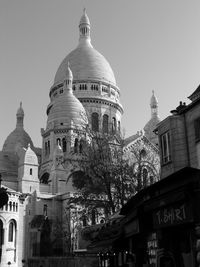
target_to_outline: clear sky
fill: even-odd
[[[115,74],[117,83],[121,90],[121,101],[124,107],[123,126],[126,132],[126,136],[130,136],[143,128],[145,124],[150,118],[150,108],[149,103],[153,89],[159,101],[159,115],[162,120],[171,113],[168,113],[178,105],[180,100],[188,102],[187,97],[198,87],[200,79],[200,0],[84,0],[0,0],[0,149],[9,133],[15,128],[16,120],[16,112],[22,100],[25,113],[25,129],[31,137],[35,146],[41,146],[40,128],[46,128],[46,108],[49,102],[49,90],[52,85],[57,68],[66,55],[77,46],[79,37],[78,24],[85,6],[91,23],[91,37],[93,46],[108,60]]]

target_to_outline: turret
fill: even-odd
[[[16,116],[17,117],[16,126],[18,128],[23,128],[24,113],[24,111],[22,107],[22,102],[20,102],[20,106],[17,111]]]
[[[88,17],[86,13],[86,9],[84,8],[83,14],[80,20],[79,27],[80,35],[80,39],[82,38],[90,40],[90,22]]]
[[[152,92],[151,102],[150,100],[151,114],[152,118],[154,116],[158,116],[158,101],[154,93],[154,89]]]

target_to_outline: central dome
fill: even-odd
[[[72,71],[73,75],[75,81],[80,80],[97,80],[106,82],[111,84],[116,85],[116,82],[114,74],[110,65],[103,55],[102,55],[95,49],[93,47],[90,42],[90,23],[86,13],[84,13],[80,21],[79,27],[80,31],[80,35],[79,44],[77,48],[67,55],[60,65],[56,73],[54,81],[54,86],[64,81],[66,73],[66,67],[68,62],[70,63],[70,67]]]
[[[54,83],[54,85],[56,85],[63,82],[65,77],[67,62],[70,62],[70,66],[73,74],[74,80],[93,80],[91,79],[103,81],[116,85],[116,82],[114,74],[107,60],[96,50],[89,44],[84,44],[86,45],[80,45],[67,56],[66,57],[62,62],[59,67],[55,76]]]

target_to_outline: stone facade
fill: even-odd
[[[29,260],[30,266],[41,262],[42,258],[34,261],[33,258],[54,255],[60,256],[67,253],[81,248],[79,242],[78,232],[73,229],[80,229],[83,223],[79,215],[79,206],[69,206],[69,200],[77,193],[72,184],[72,162],[78,167],[78,163],[81,158],[81,153],[83,141],[87,140],[85,131],[88,126],[94,131],[115,134],[120,132],[123,108],[120,102],[120,90],[117,86],[113,71],[107,61],[91,44],[89,19],[85,11],[79,23],[80,36],[78,46],[63,61],[57,71],[53,85],[50,89],[50,103],[47,108],[47,123],[45,128],[41,129],[42,141],[42,148],[35,147],[23,124],[24,112],[21,103],[16,115],[17,121],[15,130],[7,138],[0,153],[0,172],[3,178],[2,185],[6,187],[9,195],[9,202],[0,212],[0,261],[1,267],[10,266],[18,267],[25,266]],[[142,134],[126,139],[128,151],[138,144],[151,150],[154,155],[158,158],[158,148]],[[158,169],[152,170],[157,180],[159,176],[159,162]],[[96,223],[100,223],[100,217],[96,219]],[[49,237],[53,246],[49,247]]]
[[[187,105],[184,103],[180,102],[180,105],[176,109],[171,111],[172,115],[168,117],[159,124],[157,128],[161,151],[160,149],[161,163],[161,179],[185,167],[189,167],[198,168],[200,167],[199,133],[199,129],[200,99],[198,95],[198,91],[193,93],[194,96],[198,96],[194,98],[189,98],[193,101]]]

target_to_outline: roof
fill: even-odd
[[[195,91],[188,97],[191,101],[193,101],[200,97],[200,84]]]
[[[200,170],[198,169],[193,168],[189,167],[186,167],[182,169],[159,181],[147,187],[140,191],[129,200],[122,208],[120,214],[125,215],[135,208],[143,203],[147,200],[151,199],[155,196],[156,190],[159,190],[159,194],[161,194],[161,192],[171,192],[173,188],[174,189],[184,185],[189,185],[190,183],[194,183],[195,180],[199,181],[200,175]]]

